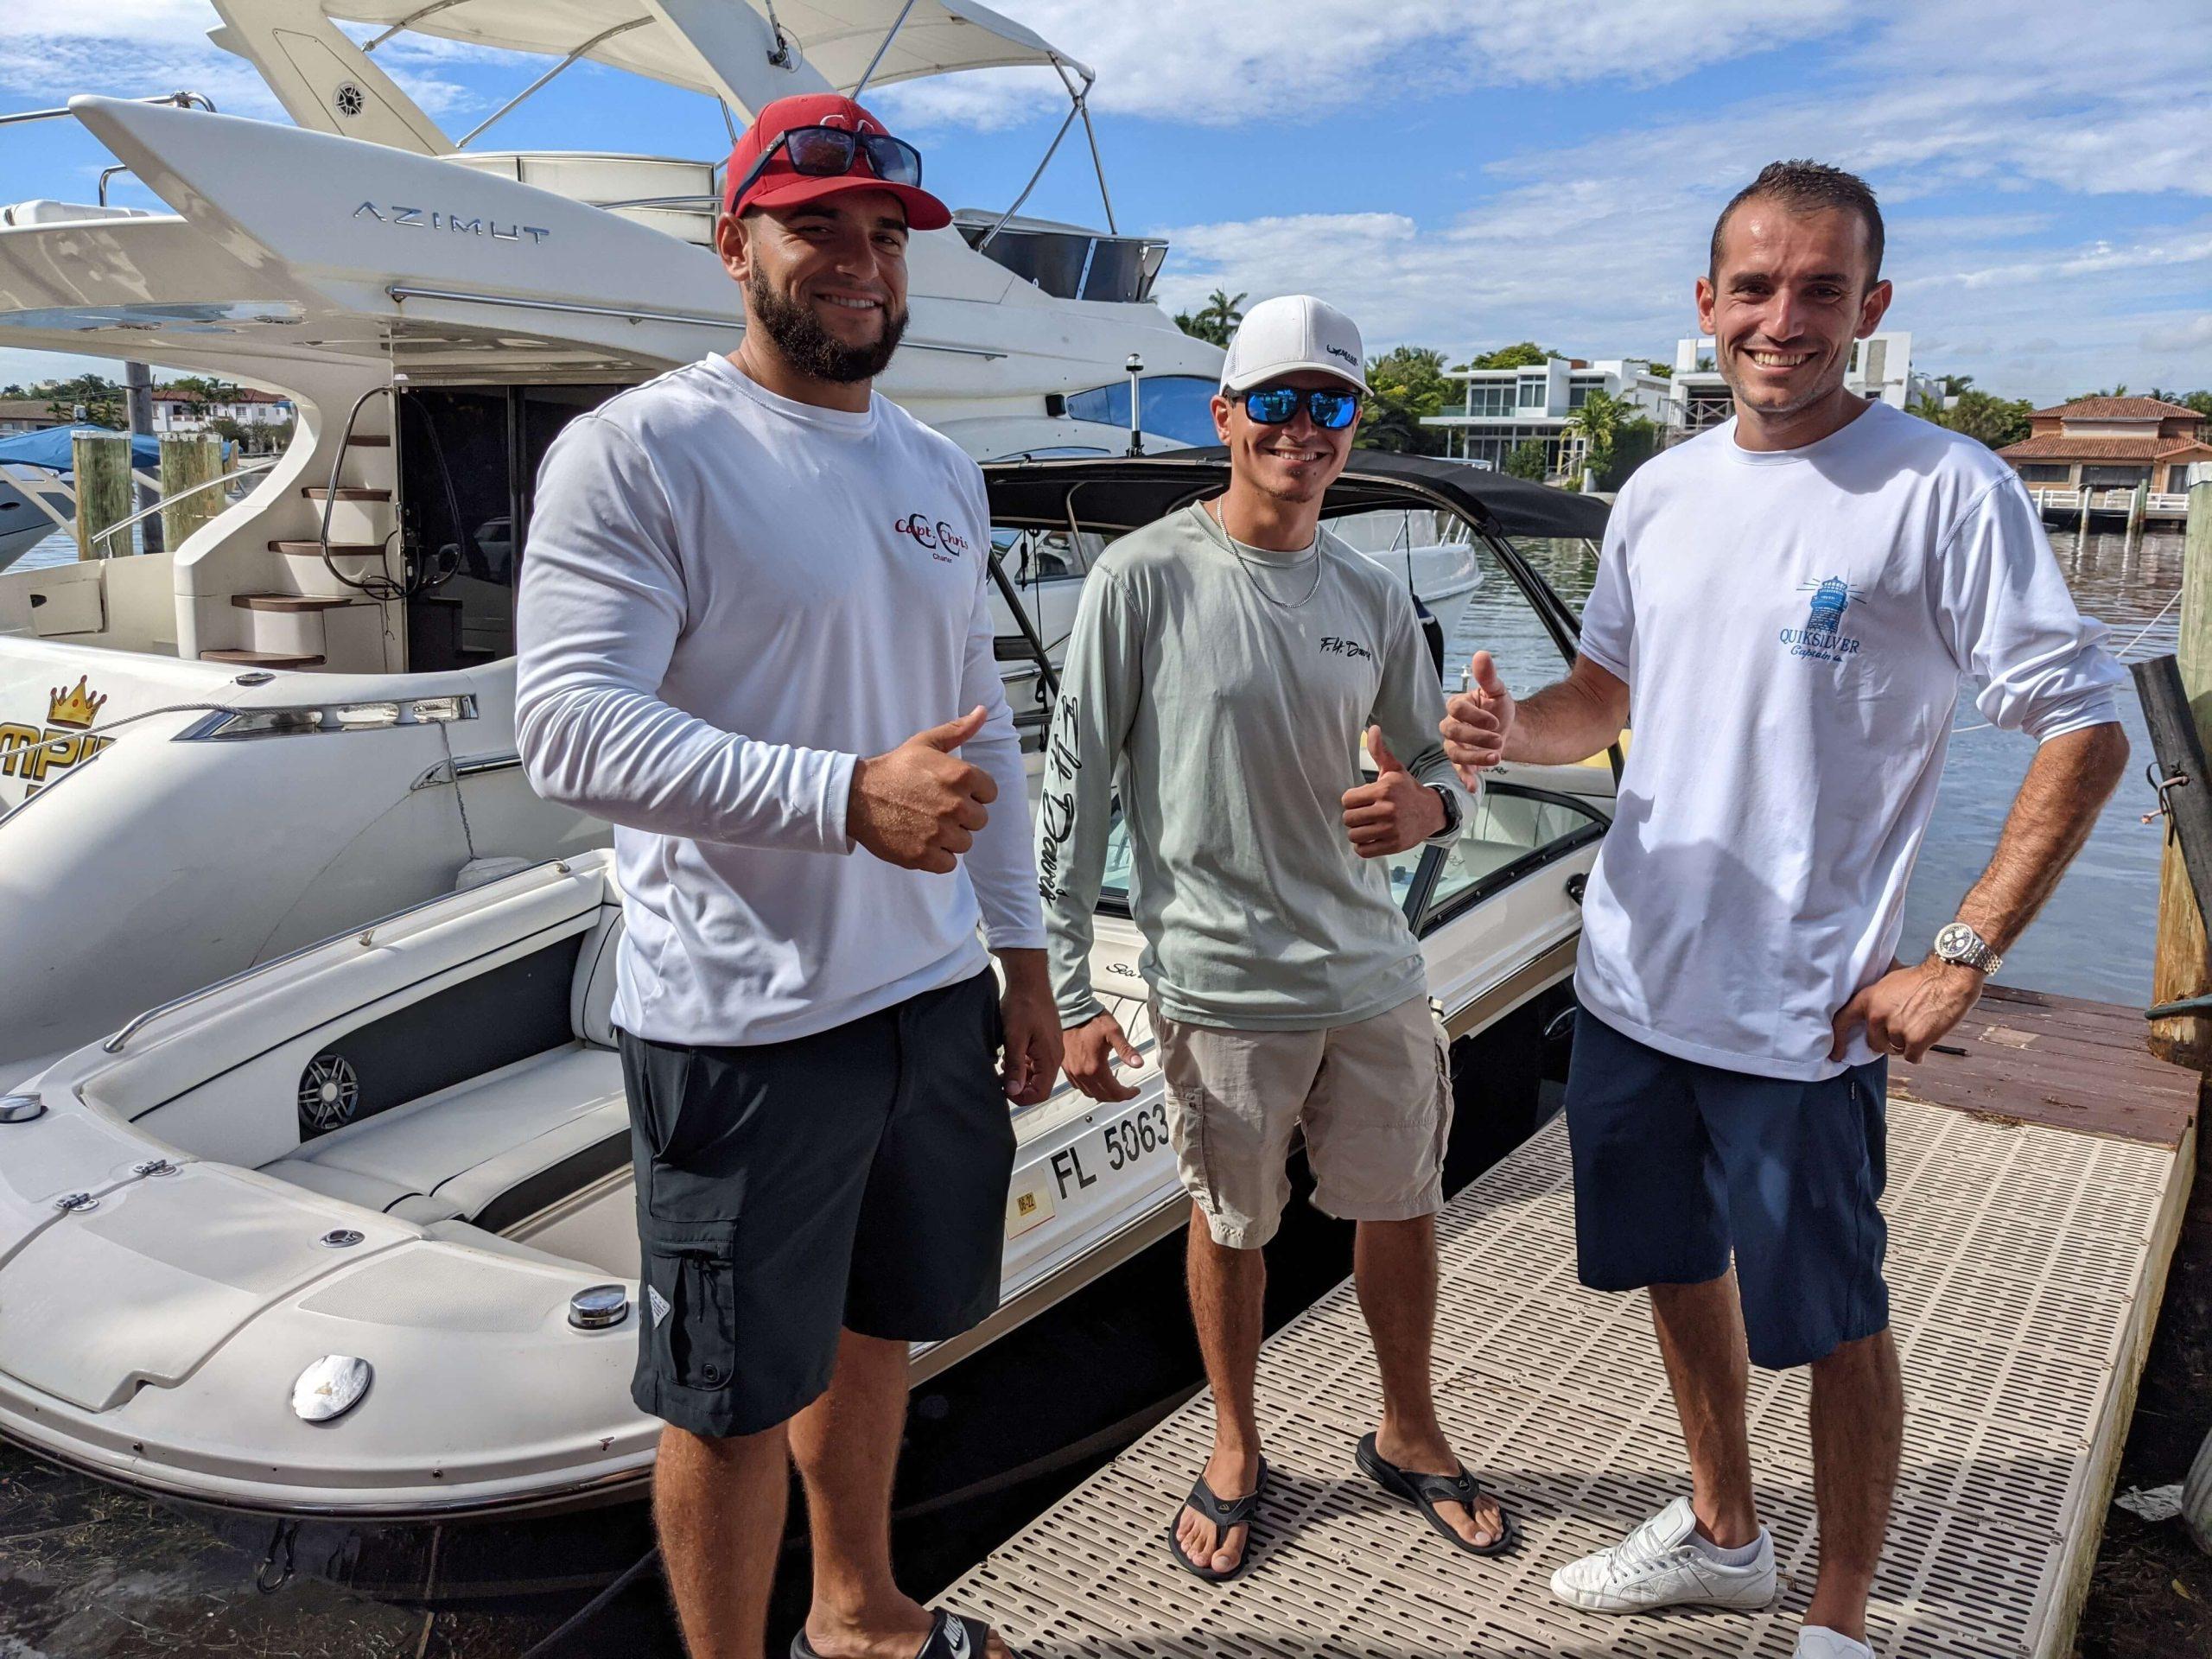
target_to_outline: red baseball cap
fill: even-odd
[[[779,150],[739,201],[733,194],[760,158],[788,130],[809,126],[843,127],[859,133],[890,136],[882,122],[853,99],[832,92],[785,97],[766,105],[734,147],[728,163],[724,189],[724,213],[735,213],[751,207],[786,207],[860,188],[887,191],[901,200],[912,230],[938,230],[951,223],[951,213],[939,199],[916,186],[890,182],[877,177],[864,151],[856,154],[851,170],[840,175],[817,176],[801,174],[790,163],[787,149]]]

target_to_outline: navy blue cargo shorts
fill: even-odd
[[[1675,1058],[1630,1039],[1584,1009],[1577,1017],[1566,1106],[1573,1165],[1580,1281],[1606,1293],[1715,1280],[1736,1265],[1751,1361],[1767,1370],[1801,1366],[1887,1327],[1886,1224],[1877,1205],[1885,1185],[1885,1060],[1878,1059],[1817,1082],[1759,1077]]]
[[[617,1032],[631,1110],[642,1264],[639,1357],[632,1396],[642,1410],[701,1436],[754,1433],[785,1421],[829,1387],[842,1331],[908,1343],[945,1340],[974,1327],[999,1305],[1006,1202],[1017,1139],[996,1066],[1004,1035],[995,977],[988,970],[810,1036],[747,1046],[660,1044]]]

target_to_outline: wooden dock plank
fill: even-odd
[[[1513,1557],[1480,1561],[1458,1555],[1352,1468],[1352,1444],[1373,1422],[1380,1389],[1352,1288],[1339,1286],[1271,1339],[1262,1362],[1259,1403],[1276,1484],[1258,1530],[1254,1571],[1230,1587],[1203,1586],[1168,1558],[1164,1530],[1211,1443],[1211,1405],[1202,1394],[969,1573],[944,1599],[995,1619],[1033,1659],[1472,1655],[1547,1659],[1606,1654],[1788,1659],[1815,1563],[1806,1372],[1753,1372],[1749,1410],[1761,1501],[1789,1586],[1766,1611],[1616,1622],[1557,1604],[1547,1586],[1556,1566],[1610,1541],[1684,1489],[1687,1472],[1643,1297],[1599,1297],[1576,1284],[1567,1135],[1556,1120],[1455,1198],[1440,1221],[1439,1404],[1448,1433],[1521,1516],[1525,1541]],[[1904,1472],[1872,1623],[1883,1659],[2068,1655],[2194,1161],[2195,1079],[2149,1058],[2128,1011],[2014,993],[1986,1001],[1955,1055],[1893,1073],[1890,1193],[1891,1306],[1910,1398]]]

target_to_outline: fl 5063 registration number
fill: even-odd
[[[1163,1102],[1156,1100],[1103,1127],[1080,1142],[1053,1154],[1050,1164],[1059,1198],[1096,1183],[1101,1171],[1117,1173],[1133,1165],[1166,1154],[1171,1145]]]

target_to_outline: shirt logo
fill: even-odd
[[[1362,643],[1346,637],[1325,636],[1320,642],[1323,654],[1344,656],[1356,660],[1374,658],[1374,652]]]
[[[1838,663],[1859,653],[1862,644],[1859,639],[1844,635],[1841,630],[1846,612],[1853,601],[1863,598],[1863,593],[1854,589],[1840,577],[1832,576],[1816,582],[1802,583],[1798,591],[1812,594],[1804,626],[1778,630],[1780,642],[1789,647],[1791,656]]]
[[[916,512],[897,520],[893,527],[895,533],[910,537],[919,546],[931,551],[938,563],[953,563],[968,552],[969,544],[944,519],[931,520],[925,514]]]

